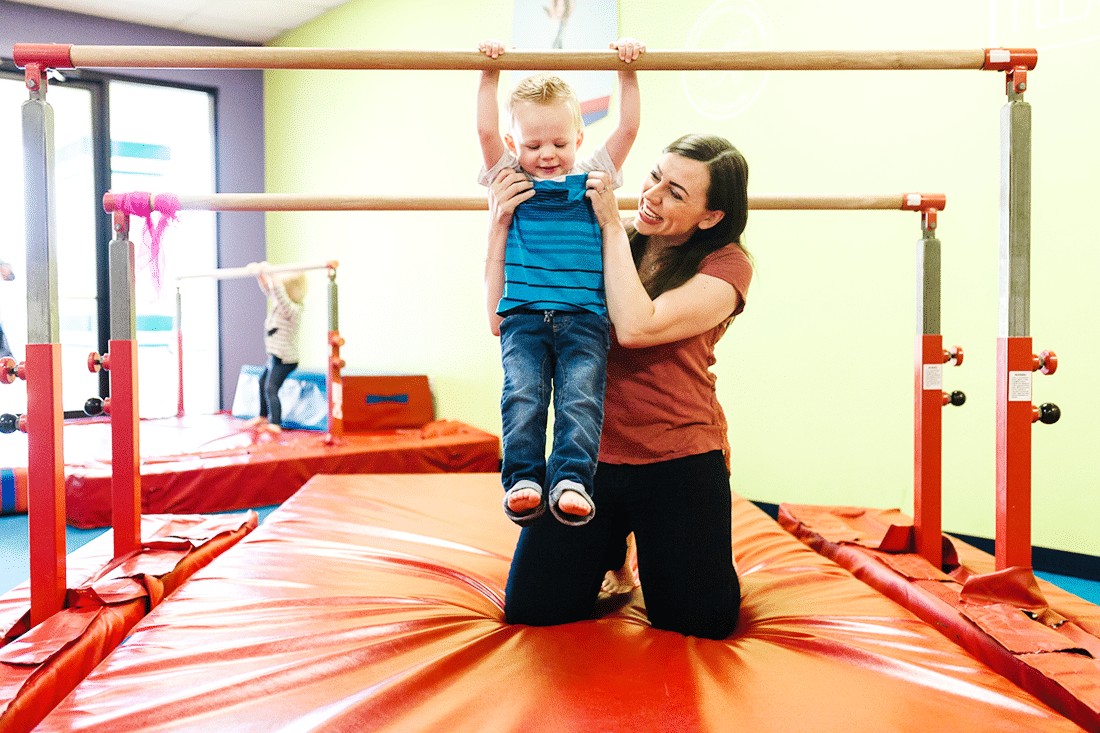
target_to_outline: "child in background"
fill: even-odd
[[[0,357],[14,357],[13,353],[6,335],[0,324]],[[0,260],[0,278],[4,281],[11,281],[15,279],[14,271],[10,264],[5,261]]]
[[[619,124],[589,158],[576,160],[585,131],[575,90],[554,74],[537,74],[521,81],[513,90],[507,106],[508,131],[501,139],[497,101],[499,70],[483,70],[477,98],[477,125],[484,164],[478,183],[488,186],[505,170],[525,172],[535,193],[515,209],[503,254],[491,251],[486,262],[487,303],[493,332],[500,334],[504,375],[502,418],[504,509],[507,516],[521,526],[531,525],[547,509],[565,525],[583,525],[592,519],[596,508],[590,492],[599,450],[607,353],[611,333],[603,295],[602,236],[586,195],[588,172],[607,171],[616,187],[622,184],[621,168],[636,137],[640,121],[640,93],[635,72],[626,65],[646,50],[644,44],[628,37],[610,44],[625,64],[618,72],[620,109]],[[547,418],[551,391],[555,400],[554,442],[549,460],[544,453]],[[500,41],[484,41],[478,49],[493,59],[505,52]]]
[[[251,424],[273,432],[281,432],[282,411],[278,393],[279,389],[287,377],[297,366],[299,361],[298,334],[307,286],[304,272],[266,273],[267,262],[253,263],[246,266],[257,278],[258,284],[268,299],[268,313],[265,320],[265,346],[268,358],[260,380],[260,404],[259,417]]]

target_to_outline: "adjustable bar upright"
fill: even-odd
[[[950,395],[943,391],[943,365],[951,360],[958,367],[963,361],[963,350],[956,346],[950,351],[944,350],[941,329],[941,241],[935,236],[938,214],[945,204],[945,196],[935,200],[916,195],[910,208],[921,210],[922,239],[917,242],[917,309],[914,432],[914,538],[915,551],[937,568],[942,566],[942,411],[947,404],[961,405],[966,396],[957,391]]]
[[[1052,352],[1034,355],[1030,333],[1031,137],[1032,121],[1031,106],[1022,99],[1027,86],[1027,72],[1034,67],[1034,60],[990,52],[988,67],[1006,71],[1007,102],[1001,112],[1001,168],[999,272],[999,331],[997,355],[996,486],[996,570],[1031,566],[1031,479],[1032,457],[1031,427],[1034,421],[1053,422],[1057,420],[1058,407],[1044,404],[1043,415],[1032,403],[1032,373],[1040,369],[1049,374],[1055,371],[1057,360]]]
[[[108,354],[110,375],[112,452],[112,522],[114,538],[114,554],[117,558],[139,549],[141,544],[141,489],[139,433],[138,372],[138,350],[135,295],[136,289],[134,245],[129,238],[129,215],[116,211],[111,214],[114,235],[109,245],[110,335]]]
[[[22,105],[22,132],[24,156],[24,170],[27,290],[35,296],[28,300],[28,323],[25,368],[27,386],[28,480],[28,513],[30,541],[31,599],[31,625],[37,625],[63,608],[66,591],[64,466],[62,449],[61,354],[58,313],[56,195],[54,171],[54,113],[46,98],[47,83],[45,67],[32,64],[25,68],[26,85],[31,95]]]

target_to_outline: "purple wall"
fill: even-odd
[[[217,146],[217,187],[219,192],[259,192],[264,190],[263,82],[261,70],[124,69],[125,76],[185,83],[217,88],[216,142]],[[60,43],[82,45],[254,45],[36,7],[0,0],[0,57],[11,59],[15,43]],[[222,406],[231,406],[241,364],[262,364],[265,356],[261,325],[265,314],[265,302],[260,291],[251,280],[229,280],[220,283],[221,373]],[[219,267],[233,267],[267,259],[263,212],[231,212],[218,215],[219,247]]]

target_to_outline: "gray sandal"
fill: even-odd
[[[506,516],[521,527],[529,526],[543,514],[547,507],[542,487],[530,480],[521,480],[506,491],[503,500],[503,505]],[[533,490],[539,494],[540,502],[536,507],[523,512],[515,512],[510,509],[508,503],[509,499],[515,492],[528,489]]]
[[[554,517],[564,524],[571,526],[581,526],[588,523],[594,517],[595,509],[594,501],[581,484],[568,480],[564,480],[557,483],[550,493],[549,500],[550,509]],[[579,515],[567,513],[560,510],[558,504],[564,491],[574,491],[584,499],[589,506],[589,512],[584,515]]]

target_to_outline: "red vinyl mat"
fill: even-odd
[[[222,413],[140,421],[142,512],[150,514],[190,514],[232,511],[281,503],[315,474],[492,471],[499,470],[499,438],[457,421],[439,420],[417,428],[349,434],[330,444],[322,432],[289,430],[277,435],[245,428],[246,421]],[[111,432],[108,418],[65,422],[66,523],[79,529],[110,526]],[[2,458],[26,460],[26,435],[16,434],[6,438],[22,439],[22,447],[6,442]]]
[[[142,516],[142,548],[114,561],[112,532],[104,533],[66,559],[67,595],[64,609],[29,629],[30,589],[28,581],[0,598],[0,732],[19,733],[29,731],[110,652],[148,611],[181,586],[190,576],[257,526],[257,514],[253,512],[214,516]]]
[[[724,641],[699,640],[649,628],[640,591],[607,601],[604,617],[548,629],[506,625],[501,617],[504,586],[518,528],[503,517],[498,474],[318,475],[267,518],[265,524],[216,559],[146,617],[123,642],[35,731],[172,732],[360,731],[413,733],[750,731],[754,733],[960,731],[965,733],[1081,731],[1080,727],[986,666],[925,622],[795,539],[749,502],[734,498],[734,548],[743,585],[743,614],[736,632]]]
[[[780,507],[779,522],[795,536],[931,624],[992,667],[1089,730],[1100,731],[1100,608],[1035,577],[1030,568],[1007,568],[996,572],[993,557],[960,541],[944,537],[943,567],[936,567],[914,551],[912,520],[897,510],[784,504]]]

